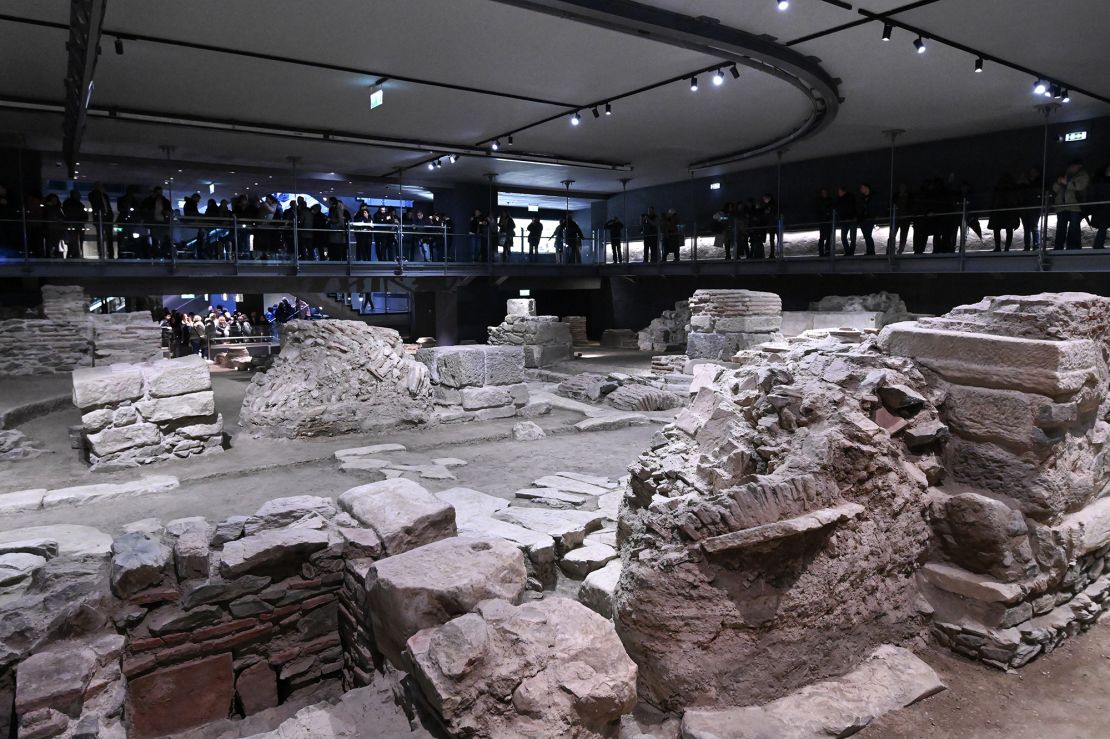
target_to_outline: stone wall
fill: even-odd
[[[535,316],[534,300],[510,300],[505,320],[497,326],[488,326],[488,344],[498,346],[521,346],[525,352],[525,367],[534,368],[547,366],[572,357],[573,343],[570,324],[563,322],[556,316]]]
[[[57,736],[149,738],[196,729],[202,735],[240,736],[232,719],[259,714],[340,681],[347,688],[370,684],[378,671],[413,673],[410,689],[396,696],[407,714],[452,734],[610,737],[635,701],[636,672],[610,622],[577,602],[555,597],[520,606],[529,579],[521,543],[498,536],[457,536],[455,508],[408,479],[397,479],[351,488],[337,499],[307,495],[271,500],[249,516],[233,516],[213,525],[199,516],[162,523],[151,519],[128,524],[115,540],[88,528],[59,526],[10,532],[15,543],[0,543],[0,557],[34,559],[19,591],[0,601],[4,661],[0,666],[0,706],[19,726],[19,736],[47,739]],[[461,657],[450,667],[444,649]],[[506,689],[515,696],[510,704],[502,700]]]
[[[322,320],[289,322],[283,332],[281,350],[268,371],[255,374],[245,394],[239,423],[249,429],[277,436],[299,437],[364,432],[428,423],[432,413],[432,391],[427,367],[408,356],[397,331],[355,321]]]
[[[73,402],[82,413],[82,431],[92,469],[133,467],[169,459],[222,451],[223,433],[223,417],[216,413],[209,369],[205,360],[198,355],[139,364],[117,364],[75,370],[73,374]]]
[[[781,340],[782,309],[780,297],[772,293],[737,290],[703,290],[696,290],[690,301],[690,332],[687,338],[686,354],[692,359],[705,359],[728,360],[738,351],[754,347],[766,342]]]
[[[1023,665],[1088,626],[1100,615],[1110,580],[1103,575],[1110,536],[1110,508],[1101,497],[1110,480],[1106,443],[1110,437],[1107,358],[1110,354],[1110,299],[1086,294],[1065,293],[987,298],[977,304],[959,307],[943,317],[893,325],[884,329],[879,342],[889,353],[912,357],[944,399],[940,414],[951,437],[940,458],[945,474],[942,484],[931,489],[927,510],[935,535],[932,562],[921,571],[922,588],[936,612],[936,633],[941,642],[999,668]]]
[[[463,346],[426,348],[417,351],[414,357],[428,368],[436,406],[442,408],[434,414],[438,422],[451,422],[516,417],[529,403],[529,392],[524,380],[525,352],[523,347],[505,346],[467,345]]]
[[[24,376],[65,373],[81,367],[118,362],[140,362],[161,357],[161,331],[148,312],[99,315],[88,313],[89,299],[82,287],[43,285],[42,292],[41,318],[20,318],[0,321],[0,376]]]

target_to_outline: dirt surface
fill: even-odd
[[[1060,648],[1015,672],[1003,673],[969,661],[947,651],[927,650],[918,655],[934,668],[948,686],[947,690],[907,708],[881,718],[857,735],[866,739],[917,739],[921,737],[949,737],[967,739],[1084,739],[1110,736],[1110,695],[1105,687],[1110,683],[1110,625],[1099,624],[1086,633],[1065,642]]]

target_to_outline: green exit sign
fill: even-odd
[[[370,108],[372,110],[382,105],[384,101],[384,91],[382,85],[376,85],[371,88],[370,101]]]

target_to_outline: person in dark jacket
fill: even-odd
[[[192,226],[197,228],[193,252],[194,258],[200,258],[207,253],[206,234],[201,221],[200,204],[201,196],[199,192],[195,192],[185,199],[182,212],[182,225]]]
[[[371,261],[371,234],[369,230],[372,219],[369,206],[366,202],[360,202],[359,206],[352,219],[353,224],[359,224],[352,228],[355,235],[355,261]]]
[[[843,186],[838,186],[835,207],[837,219],[841,224],[840,235],[844,256],[853,256],[855,252],[857,228],[856,211],[856,198]]]
[[[896,233],[890,240],[893,245],[896,236],[898,242],[897,253],[902,254],[906,247],[913,220],[914,199],[907,184],[903,182],[899,184],[894,202],[895,212],[895,225]]]
[[[621,244],[624,227],[622,220],[615,215],[605,223],[605,228],[609,235],[609,240],[613,257],[613,262],[618,264],[622,262]]]
[[[97,241],[98,254],[103,258],[109,259],[114,258],[113,249],[113,211],[111,205],[111,200],[101,182],[95,182],[89,196],[89,204],[91,211],[91,218]]]
[[[994,245],[993,252],[999,252],[1003,250],[1002,234],[1005,234],[1004,251],[1010,251],[1013,239],[1013,232],[1020,224],[1020,211],[1016,209],[1019,203],[1017,198],[1016,185],[1011,175],[1003,174],[999,179],[992,194],[991,211],[987,226],[993,233]]]
[[[513,243],[515,236],[515,230],[516,224],[514,219],[510,215],[507,210],[502,210],[496,224],[498,243],[501,249],[503,263],[508,263],[510,260]]]
[[[485,262],[487,258],[488,228],[488,221],[480,209],[475,209],[473,214],[469,222],[468,232],[471,238],[471,257],[473,262]]]
[[[835,204],[827,188],[821,188],[818,192],[815,203],[815,209],[818,222],[818,256],[825,257],[831,254],[831,244],[832,216]]]
[[[856,202],[856,221],[865,244],[865,255],[875,255],[875,247],[872,234],[875,223],[875,203],[870,185],[864,182],[859,187]]]
[[[65,238],[66,234],[65,217],[61,202],[56,194],[50,193],[43,202],[42,219],[44,221],[46,257],[65,257]]]
[[[150,239],[150,250],[145,258],[163,258],[169,255],[170,244],[170,229],[169,225],[172,219],[172,210],[170,202],[164,195],[161,186],[154,186],[151,195],[144,199],[139,209],[145,222],[149,229]]]
[[[659,261],[659,219],[654,207],[652,205],[647,212],[641,215],[640,222],[644,245],[643,260],[645,263],[649,262],[653,263]]]
[[[535,262],[538,257],[538,250],[542,234],[543,227],[538,216],[533,216],[532,220],[526,228],[529,248],[529,261]]]
[[[1087,192],[1088,198],[1087,217],[1091,226],[1095,231],[1093,247],[1097,249],[1105,248],[1107,233],[1110,228],[1110,165],[1106,165],[1092,180]]]
[[[583,238],[583,233],[578,225],[569,214],[561,220],[554,233],[556,240],[563,243],[566,253],[566,264],[581,264],[581,255],[580,251]]]
[[[66,223],[65,249],[63,253],[63,258],[74,258],[78,259],[83,257],[84,229],[89,217],[81,198],[80,191],[74,188],[61,206]]]
[[[776,247],[778,232],[778,205],[773,196],[769,193],[765,193],[760,199],[759,206],[763,214],[764,228],[763,233],[767,240],[768,246],[767,257],[773,259],[775,256]],[[781,243],[779,247],[781,250]]]

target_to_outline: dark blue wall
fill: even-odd
[[[973,187],[972,207],[989,207],[989,195],[1001,173],[1017,174],[1032,167],[1041,168],[1044,136],[1043,125],[968,137],[919,144],[899,143],[895,154],[895,183],[904,181],[915,191],[923,179],[954,174],[958,180],[967,180]],[[860,183],[868,182],[884,205],[889,198],[890,148],[885,147],[862,152],[791,163],[788,152],[782,163],[782,212],[787,225],[816,220],[815,197],[820,186],[828,187],[832,193],[840,183],[855,191]],[[713,213],[729,201],[758,197],[765,192],[776,193],[776,168],[772,166],[713,177],[704,177],[658,186],[628,190],[627,221],[637,225],[640,214],[653,205],[659,213],[674,207],[689,226],[696,222],[699,231],[705,231]],[[1082,157],[1091,173],[1110,164],[1110,116],[1090,120],[1049,126],[1048,180],[1050,184],[1072,158]],[[608,199],[607,213],[624,217],[625,205],[620,193]],[[1088,133],[1086,141],[1066,143],[1056,140],[1066,132],[1085,129]],[[723,185],[719,190],[709,190],[711,181]],[[902,138],[912,142],[912,132]],[[638,236],[638,226],[631,233]]]

